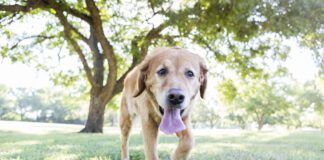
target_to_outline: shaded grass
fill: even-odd
[[[239,159],[246,160],[291,160],[323,160],[324,154],[324,136],[321,132],[310,131],[298,132],[293,132],[278,133],[272,132],[241,132],[237,134],[220,134],[216,132],[211,132],[209,136],[203,135],[196,135],[196,144],[192,152],[191,160],[235,160]],[[101,159],[110,160],[120,159],[120,142],[118,133],[110,134],[92,134],[70,133],[52,133],[43,135],[33,134],[27,134],[12,132],[0,132],[0,159]],[[172,152],[176,147],[178,139],[174,136],[169,136],[161,135],[159,142],[159,155],[161,159],[167,159]],[[130,144],[130,149],[131,159],[136,160],[140,160],[144,159],[142,137],[139,133],[131,135]]]

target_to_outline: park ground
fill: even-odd
[[[13,159],[44,159],[51,160],[74,159],[78,160],[81,159],[120,160],[120,144],[118,128],[104,128],[105,134],[87,134],[75,133],[83,127],[80,125],[54,124],[44,123],[18,122],[0,121],[0,160]],[[223,130],[217,129],[215,130],[194,130],[196,143],[192,153],[191,160],[323,160],[324,156],[324,133],[319,131],[302,130],[286,131],[244,131],[232,129],[227,129]],[[130,152],[132,160],[140,160],[144,159],[142,137],[139,129],[135,128],[130,140]],[[177,139],[175,136],[168,136],[161,133],[160,136],[158,149],[161,160],[167,159],[172,151],[176,147]]]

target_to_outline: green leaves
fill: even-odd
[[[81,73],[70,70],[66,70],[64,71],[60,71],[56,73],[54,73],[51,75],[51,79],[55,85],[62,85],[66,87],[71,86],[74,84],[75,84],[79,81],[82,76],[80,76]]]
[[[11,120],[24,120],[42,122],[67,123],[81,123],[82,121],[80,117],[84,117],[80,111],[80,105],[84,105],[86,98],[79,94],[82,90],[78,90],[79,93],[74,93],[74,91],[68,89],[70,93],[67,93],[67,89],[58,91],[52,88],[38,89],[15,88],[11,88],[10,91],[6,91],[5,95],[0,94],[0,119]],[[0,86],[0,93],[4,92],[3,86]],[[10,101],[6,100],[10,95]]]
[[[234,80],[227,79],[223,81],[222,81],[220,85],[218,85],[217,89],[221,94],[222,98],[221,96],[222,101],[226,103],[227,104],[232,104],[235,99],[238,93],[237,89],[233,81]]]
[[[240,88],[237,98],[234,99],[232,104],[236,108],[240,108],[246,111],[246,114],[259,124],[259,128],[260,130],[265,123],[274,123],[275,114],[285,113],[286,110],[292,107],[292,106],[283,95],[278,94],[274,87],[268,84],[261,81],[257,81],[247,82],[245,81],[246,84],[242,84],[239,86]]]
[[[321,32],[321,23],[324,19],[323,14],[316,16],[319,13],[323,12],[319,6],[321,6],[318,1],[304,1],[300,0],[292,1],[260,1],[256,0],[240,1],[236,0],[230,1],[204,0],[196,2],[192,5],[177,11],[170,11],[165,14],[176,28],[181,36],[191,39],[193,43],[196,43],[214,53],[217,61],[225,63],[237,71],[244,77],[250,74],[254,75],[258,78],[262,73],[262,68],[259,68],[253,61],[257,58],[263,58],[272,57],[279,61],[286,59],[289,50],[284,48],[280,42],[290,37],[304,37],[308,40],[299,39],[300,44],[302,42],[313,48],[317,48],[317,52],[314,53],[318,63],[323,67],[323,55],[320,53],[323,48],[321,44],[323,35]],[[266,41],[261,39],[269,34],[278,38]],[[257,40],[263,43],[257,43],[258,47],[253,48],[249,50],[248,47],[254,44]],[[220,48],[228,48],[227,51],[220,52]],[[280,38],[279,42],[267,42],[270,41],[276,41]],[[265,54],[272,51],[271,55]]]
[[[220,94],[220,102],[226,106],[229,112],[229,118],[236,122],[244,128],[245,125],[256,121],[261,129],[264,124],[268,124],[272,125],[277,124],[282,124],[288,127],[301,127],[310,126],[319,128],[323,128],[323,121],[324,105],[324,96],[321,91],[324,85],[322,76],[317,77],[315,81],[310,81],[302,85],[292,81],[287,84],[282,83],[282,74],[286,74],[286,70],[283,68],[277,71],[266,80],[262,79],[234,79],[236,80],[227,79],[223,80],[217,88]]]

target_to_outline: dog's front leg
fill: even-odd
[[[144,141],[145,157],[146,160],[158,160],[157,147],[158,130],[158,126],[155,121],[154,121],[150,118],[149,118],[146,120],[142,119],[142,129]]]
[[[119,120],[121,132],[121,159],[124,160],[128,160],[130,159],[129,154],[129,135],[131,130],[132,124],[132,117],[131,117],[126,109],[126,105],[122,105],[120,108],[120,120]]]
[[[185,121],[184,119],[185,126],[186,124],[186,129],[180,132],[176,133],[179,139],[179,143],[173,155],[172,156],[172,160],[187,160],[189,156],[191,150],[194,144],[194,139],[191,130],[191,126],[188,121],[188,119],[186,119]]]

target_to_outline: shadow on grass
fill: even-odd
[[[296,160],[311,159],[318,160],[324,157],[324,152],[320,150],[324,148],[324,136],[318,132],[302,132],[280,135],[272,133],[260,132],[250,132],[234,136],[219,135],[201,136],[196,136],[196,144],[192,152],[191,160],[214,160],[259,159],[263,160],[278,159],[292,159]],[[115,134],[79,134],[75,133],[65,134],[54,134],[42,135],[24,134],[4,132],[0,132],[0,159],[95,159],[120,160],[120,144],[119,135]],[[177,140],[176,136],[167,136],[161,135],[159,141],[159,157],[163,160],[168,158],[177,145]],[[139,134],[132,134],[130,140],[130,155],[132,160],[140,160],[144,159],[142,136]]]

